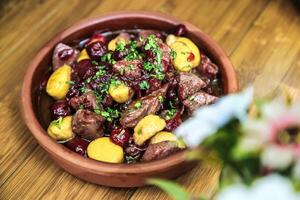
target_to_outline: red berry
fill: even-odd
[[[89,143],[89,142],[78,137],[76,137],[71,140],[66,142],[64,145],[71,150],[83,156],[87,155],[86,154],[86,150]]]
[[[110,137],[113,143],[114,143],[123,147],[129,142],[130,134],[128,130],[121,128],[116,128],[118,129],[114,129],[111,133]]]
[[[187,56],[187,60],[188,62],[192,62],[195,58],[194,54],[193,53],[189,53],[188,58]]]
[[[91,59],[96,60],[100,60],[100,57],[104,55],[106,52],[107,54],[107,48],[105,44],[106,43],[100,42],[102,41],[98,41],[96,42],[95,42],[88,44],[86,48],[87,52]]]

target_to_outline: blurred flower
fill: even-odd
[[[187,120],[183,123],[175,130],[175,134],[179,137],[182,137],[184,141],[188,146],[192,148],[196,147],[209,136],[217,132],[217,130],[224,126],[229,122],[234,119],[239,119],[241,122],[247,118],[247,111],[252,101],[253,97],[253,88],[249,88],[240,93],[233,94],[223,97],[217,102],[215,104],[200,108],[194,113],[193,117]]]
[[[298,104],[289,105],[279,100],[273,100],[262,105],[260,111],[260,116],[255,118],[250,117],[242,123],[243,131],[243,137],[241,137],[237,146],[235,154],[239,154],[240,157],[255,153],[259,153],[262,166],[272,170],[285,170],[295,162],[300,162],[300,105]],[[295,173],[299,170],[295,170]],[[300,171],[299,176],[300,178]]]
[[[293,189],[293,187],[290,181],[282,176],[275,174],[273,174],[259,179],[252,184],[251,187],[241,184],[234,184],[230,186],[226,187],[218,193],[217,200],[254,200],[268,200],[266,199],[275,200],[281,200],[285,199],[290,200],[296,200],[300,198],[300,193],[296,193]]]

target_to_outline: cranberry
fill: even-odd
[[[189,53],[188,58],[187,56],[187,60],[188,62],[192,62],[195,58],[194,54],[193,53]]]
[[[63,100],[58,100],[60,101],[56,101],[51,107],[52,117],[53,115],[54,119],[58,119],[60,117],[64,117],[68,115],[70,115],[71,111],[69,105],[68,107],[67,101]]]
[[[76,137],[71,140],[66,142],[64,145],[71,150],[83,156],[87,155],[86,154],[86,150],[89,143],[89,142],[85,140],[78,137]]]
[[[87,75],[85,74],[88,74],[92,72],[93,71],[94,71],[95,66],[93,66],[93,64],[89,61],[91,60],[83,60],[81,61],[75,65],[74,70],[75,70],[77,75],[80,80],[84,80],[85,79]]]
[[[106,39],[101,33],[97,32],[95,32],[92,36],[88,42],[88,44],[95,43],[93,42],[99,41],[103,43],[106,43]]]
[[[60,60],[65,61],[67,61],[72,55],[73,57],[74,51],[74,50],[70,48],[68,48],[63,50],[59,52],[58,51],[58,56]]]
[[[123,147],[127,144],[128,144],[130,136],[130,134],[128,130],[126,129],[120,128],[116,128],[118,129],[114,129],[111,133],[111,136],[110,137],[113,143],[114,143]]]
[[[95,60],[99,60],[101,56],[103,56],[106,52],[107,54],[107,48],[105,44],[106,43],[104,43],[100,41],[96,41],[98,42],[94,42],[90,44],[88,44],[86,48],[87,52],[91,59]]]
[[[128,52],[126,48],[125,50],[121,51],[116,50],[115,52],[114,50],[113,56],[114,60],[119,61],[125,58],[128,54]]]
[[[182,122],[180,115],[180,112],[177,112],[173,118],[169,120],[166,121],[166,125],[165,129],[168,131],[172,131],[176,129]]]
[[[174,35],[175,34],[177,36],[181,36],[185,35],[187,31],[185,25],[181,24],[179,24],[179,25],[175,27]]]

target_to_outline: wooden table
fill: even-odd
[[[155,1],[131,0],[114,1],[110,0],[63,0],[28,0],[24,1],[12,0],[5,0],[0,2],[0,121],[0,199],[160,199],[164,199],[168,197],[156,188],[150,187],[127,189],[118,189],[99,186],[79,180],[56,166],[36,142],[27,129],[20,115],[19,97],[22,79],[28,63],[40,47],[57,33],[78,20],[91,16],[96,16],[107,11],[128,10],[149,10],[158,11],[170,14],[194,24],[210,35],[226,50],[234,65],[242,88],[248,85],[254,85],[257,95],[265,95],[273,92],[278,93],[281,88],[286,88],[295,98],[300,99],[300,12],[293,3],[298,0],[220,0],[159,0]],[[216,190],[219,171],[219,167],[205,166],[199,166],[177,180],[195,194],[210,196]]]

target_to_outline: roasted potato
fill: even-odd
[[[117,145],[112,142],[111,141],[109,137],[102,137],[94,140],[88,145],[87,150],[88,157],[93,159],[95,160],[112,163],[122,163],[123,161],[123,148],[118,145]]]
[[[167,37],[166,42],[171,49],[176,53],[176,55],[172,62],[173,62],[174,67],[179,71],[187,72],[191,70],[193,68],[198,66],[200,62],[200,52],[198,48],[190,39],[183,37],[177,37],[171,34]]]
[[[156,115],[148,115],[138,122],[134,129],[134,133],[133,138],[134,136],[134,141],[137,145],[141,145],[157,133],[165,128],[166,124],[165,120]]]
[[[89,55],[87,53],[86,49],[83,49],[80,53],[78,59],[77,57],[77,62],[79,62],[83,60],[85,60],[88,59],[86,60],[90,59]]]
[[[46,90],[47,93],[55,99],[58,100],[65,98],[66,95],[70,87],[70,84],[68,83],[71,79],[71,67],[68,65],[64,65],[55,71],[54,71],[50,77],[47,83]]]
[[[173,141],[177,143],[179,148],[184,148],[186,147],[182,140],[179,140],[173,133],[165,131],[162,131],[158,133],[151,138],[150,143],[150,144],[154,144],[166,141]]]
[[[63,118],[60,118],[51,122],[47,130],[49,136],[58,141],[65,141],[73,138],[74,136],[74,132],[73,134],[71,124],[72,120],[72,116],[67,116]]]
[[[131,88],[122,83],[117,85],[113,84],[110,84],[109,89],[109,94],[113,99],[115,101],[119,103],[124,103],[130,99],[132,95],[131,92],[132,94]]]
[[[127,44],[130,39],[130,35],[126,33],[122,33],[120,34],[115,38],[110,41],[108,45],[108,50],[113,51],[115,51],[117,47],[118,44],[121,43]]]

